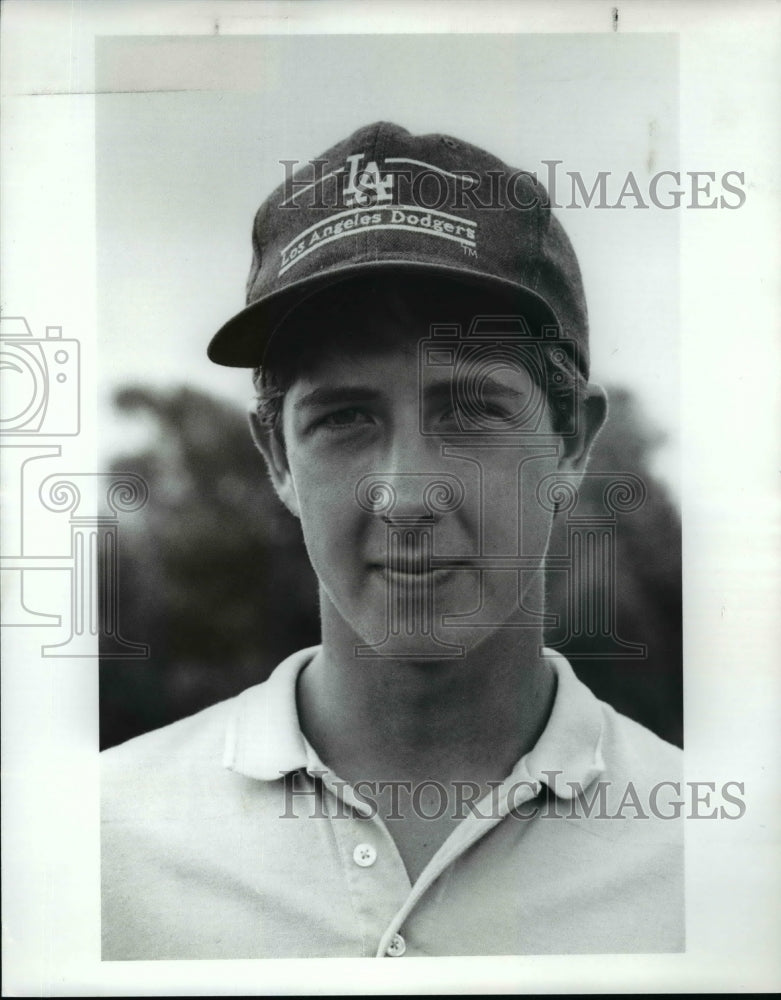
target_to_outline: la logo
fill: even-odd
[[[371,204],[390,201],[392,196],[393,179],[392,175],[380,176],[376,161],[370,161],[361,169],[360,164],[364,156],[363,152],[347,157],[349,172],[344,191],[346,204],[364,206]]]

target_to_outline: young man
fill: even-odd
[[[414,136],[390,123],[363,128],[285,181],[256,214],[247,308],[216,333],[208,352],[216,363],[253,368],[257,397],[251,428],[281,501],[299,520],[320,589],[322,646],[293,654],[263,684],[181,722],[106,752],[104,780],[104,958],[224,958],[672,951],[683,948],[682,845],[675,800],[679,751],[595,699],[562,657],[542,647],[545,557],[558,501],[575,491],[605,413],[604,392],[589,383],[587,310],[575,255],[537,180],[450,136]]]

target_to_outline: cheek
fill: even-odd
[[[372,465],[365,448],[352,447],[322,438],[312,442],[295,442],[288,452],[288,465],[302,514],[311,523],[323,523],[338,533],[342,521],[352,522],[360,511],[357,499],[357,485]]]
[[[557,464],[553,462],[541,463],[534,476],[524,477],[521,486],[520,502],[522,514],[522,527],[524,538],[524,550],[529,554],[543,555],[547,548],[551,533],[554,519],[553,512],[542,503],[538,494],[538,488],[547,475],[556,474]]]
[[[360,541],[360,512],[355,501],[349,478],[332,469],[325,469],[314,463],[294,458],[290,462],[291,474],[299,502],[300,522],[305,544],[312,564],[319,578],[332,577],[349,562],[351,549]]]

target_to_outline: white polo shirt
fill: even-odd
[[[296,678],[318,649],[313,647],[285,659],[267,681],[193,716],[102,753],[103,959],[240,959],[282,957],[393,957],[509,954],[666,952],[684,949],[682,821],[672,818],[681,768],[681,752],[595,698],[560,655],[547,650],[559,678],[551,717],[539,741],[488,799],[460,822],[413,885],[384,822],[321,762],[300,731],[296,707]]]

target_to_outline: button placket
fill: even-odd
[[[327,808],[329,824],[345,866],[346,883],[352,899],[353,908],[363,939],[363,953],[365,957],[375,956],[379,942],[393,915],[403,903],[409,892],[409,881],[401,859],[381,819],[354,796],[353,791],[324,767],[311,750],[310,765],[321,767],[323,787],[328,793],[334,808]]]

